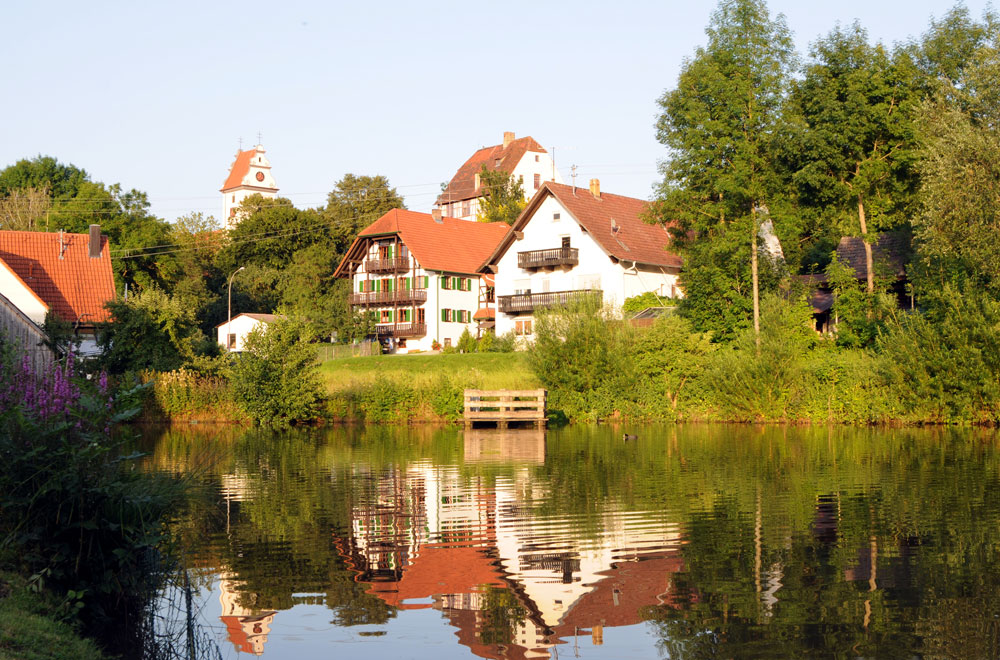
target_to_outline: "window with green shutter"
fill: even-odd
[[[381,292],[381,280],[376,280],[375,283],[375,291],[377,292]]]
[[[429,277],[427,276],[423,276],[423,288],[425,288],[425,289],[429,287]]]
[[[358,287],[359,292],[364,292],[364,281],[359,281],[358,285],[359,289]]]

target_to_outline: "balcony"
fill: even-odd
[[[518,266],[523,269],[540,268],[544,267],[575,266],[579,263],[578,248],[561,247],[552,249],[518,252]]]
[[[394,257],[396,258],[372,259],[366,260],[365,267],[366,271],[370,273],[393,273],[404,272],[410,269],[409,257]]]
[[[505,295],[498,296],[498,308],[501,313],[514,314],[565,305],[573,300],[589,296],[594,296],[600,301],[603,296],[602,290],[575,290],[567,291]]]
[[[355,293],[351,294],[350,302],[352,305],[363,306],[395,305],[400,304],[422,303],[427,301],[427,289],[410,289],[408,290],[402,290],[383,292],[371,292]]]
[[[422,323],[402,323],[390,325],[375,325],[375,333],[378,338],[384,338],[393,337],[397,338],[416,337],[424,336],[426,333],[426,324]]]

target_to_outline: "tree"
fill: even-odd
[[[229,241],[220,251],[217,264],[223,273],[229,273],[241,266],[253,265],[263,268],[284,269],[291,263],[294,253],[315,243],[330,243],[331,239],[329,226],[317,211],[296,209],[287,198],[266,199],[259,195],[252,195],[241,203],[239,212],[245,215],[229,232]]]
[[[477,219],[481,222],[503,222],[512,226],[526,205],[525,196],[522,183],[514,177],[512,173],[502,170],[489,170],[484,163],[480,175],[480,184],[484,194],[480,199],[480,208]]]
[[[348,172],[342,179],[335,184],[334,190],[329,193],[327,205],[321,212],[323,218],[330,226],[334,252],[340,256],[345,252],[361,230],[392,209],[405,207],[403,199],[384,175],[356,175]]]
[[[763,0],[722,0],[707,27],[708,46],[697,49],[694,57],[684,63],[676,88],[665,93],[658,101],[662,111],[657,123],[657,139],[672,151],[661,169],[664,176],[653,210],[653,218],[670,227],[679,247],[686,253],[686,267],[682,279],[688,294],[684,306],[699,330],[714,330],[720,338],[730,338],[745,321],[745,310],[751,307],[756,327],[758,315],[758,270],[757,263],[758,215],[775,193],[779,183],[770,158],[771,143],[780,117],[783,99],[795,60],[790,33],[781,14],[772,20]],[[746,270],[748,253],[751,281],[747,283]],[[692,295],[698,289],[706,295]]]
[[[791,112],[795,117],[794,159],[798,160],[793,178],[805,202],[825,211],[842,234],[859,234],[864,240],[867,268],[867,291],[874,292],[874,269],[871,244],[878,232],[905,222],[912,204],[914,181],[912,166],[915,146],[912,117],[918,93],[916,72],[905,53],[894,58],[881,44],[869,45],[866,32],[856,23],[846,29],[838,27],[812,45],[813,61],[806,69],[804,78],[795,85],[791,98]]]

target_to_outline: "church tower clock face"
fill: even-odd
[[[263,182],[265,177],[264,173],[260,171],[259,170],[256,174],[256,178],[258,182]]]

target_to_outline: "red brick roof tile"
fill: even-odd
[[[477,151],[461,166],[437,200],[437,204],[441,204],[480,197],[480,192],[475,185],[475,175],[480,172],[484,164],[491,171],[502,170],[508,172],[512,172],[526,152],[547,153],[531,136],[515,139],[506,147],[502,144],[482,148]]]
[[[335,276],[350,276],[349,260],[363,257],[365,238],[397,234],[423,269],[453,273],[476,274],[511,229],[505,223],[481,223],[445,217],[438,222],[429,214],[415,212],[402,209],[394,209],[385,214],[361,232],[336,271]]]
[[[249,172],[250,164],[253,157],[256,153],[256,148],[239,152],[233,164],[228,177],[220,190],[222,192],[241,186],[244,178]]]
[[[62,249],[59,233],[15,231],[0,231],[0,257],[41,300],[62,320],[87,325],[105,321],[109,318],[105,304],[115,298],[115,288],[107,237],[101,235],[101,252],[99,258],[89,258],[89,234],[62,233]]]

